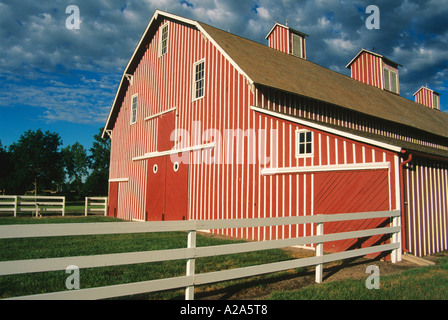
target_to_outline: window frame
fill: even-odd
[[[440,102],[439,95],[435,93],[433,93],[433,109],[440,110]]]
[[[167,22],[163,24],[160,29],[159,40],[159,54],[158,56],[159,58],[164,56],[168,53],[168,49],[169,31],[169,22]],[[164,30],[166,30],[166,39],[164,39]],[[165,41],[165,46],[164,44]]]
[[[206,63],[205,58],[195,62],[193,65],[193,84],[192,89],[193,101],[199,100],[205,97],[205,91]],[[202,71],[203,75],[201,79],[200,80],[196,80],[197,71],[196,70],[197,66],[201,64],[203,64],[203,69]],[[202,94],[199,96],[197,96],[198,88],[198,83],[199,83],[202,82]]]
[[[132,95],[131,100],[130,117],[130,125],[132,125],[136,123],[137,122],[138,100],[138,93]],[[134,106],[134,99],[136,99],[135,104],[135,109]],[[135,110],[135,115],[134,113]]]
[[[303,58],[303,38],[300,36],[296,34],[292,34],[292,55],[301,58]],[[295,44],[298,43],[298,48],[299,52],[295,52],[296,45],[295,47]]]
[[[310,130],[306,129],[297,129],[295,132],[295,157],[298,158],[305,158],[314,157],[314,132]],[[301,134],[305,134],[305,137],[304,142],[301,142],[300,137]],[[300,145],[304,145],[304,153],[300,153]],[[311,150],[310,152],[307,152],[307,145],[310,144]],[[310,139],[308,142],[306,133],[310,133]]]
[[[383,85],[383,89],[397,94],[399,93],[398,77],[398,73],[393,70],[389,69],[390,68],[383,67],[383,80],[384,84]],[[395,87],[395,91],[394,92],[393,87]],[[395,80],[393,84],[393,79]],[[387,73],[387,78],[386,75],[386,71]]]

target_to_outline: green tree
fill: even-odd
[[[89,163],[87,153],[84,147],[78,142],[74,144],[66,147],[61,150],[66,174],[71,182],[71,186],[74,188],[78,195],[80,195],[83,184],[83,178],[85,178],[88,173],[88,167]]]
[[[10,146],[11,157],[14,168],[14,186],[16,193],[23,193],[33,186],[35,195],[44,188],[51,188],[62,183],[64,176],[62,155],[59,147],[63,144],[58,134],[47,131],[44,133],[39,129],[36,131],[28,130],[18,139],[20,140]]]
[[[12,171],[12,165],[10,153],[7,150],[7,149],[2,146],[1,139],[0,141],[0,193],[6,193],[8,189],[8,181],[10,180],[10,176]]]
[[[91,169],[91,173],[87,178],[85,184],[85,189],[87,194],[90,195],[106,196],[108,193],[109,165],[110,161],[110,152],[111,142],[109,137],[102,138],[103,127],[101,128],[98,134],[94,135],[94,142],[92,148],[89,150],[91,154],[89,157],[89,168]]]

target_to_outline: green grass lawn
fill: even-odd
[[[349,279],[341,281],[335,281],[309,286],[300,290],[281,292],[272,292],[271,299],[277,300],[448,300],[448,255],[439,260],[440,264],[433,266],[415,268],[403,272],[397,275],[380,276],[380,289],[367,289],[364,281]]]

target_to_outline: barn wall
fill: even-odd
[[[447,234],[448,224],[448,163],[422,158],[415,158],[410,164],[406,165],[404,171],[406,211],[405,223],[406,229],[406,239],[407,249],[413,254],[419,256],[424,256],[448,249],[448,238]]]
[[[163,118],[158,116],[145,121],[145,118],[176,108],[176,133],[187,133],[180,140],[178,148],[200,145],[211,141],[213,137],[208,137],[208,129],[216,129],[223,134],[226,130],[239,128],[243,131],[250,126],[253,119],[248,117],[249,107],[253,103],[251,90],[245,79],[214,46],[197,30],[187,25],[169,21],[168,53],[162,57],[158,56],[159,28],[152,38],[133,76],[133,84],[129,86],[124,99],[112,133],[111,162],[110,179],[129,179],[120,183],[118,205],[118,218],[145,220],[146,199],[148,170],[153,170],[148,165],[148,160],[134,160],[150,152],[163,151],[158,144],[159,122]],[[242,168],[228,164],[210,165],[206,159],[211,156],[215,157],[215,150],[191,151],[187,157],[189,162],[188,175],[188,207],[189,219],[227,217],[234,214],[239,208],[237,204],[242,193],[237,182],[229,178],[241,175]],[[206,72],[205,97],[196,101],[192,99],[193,63],[205,58]],[[139,93],[137,123],[130,125],[130,111],[132,95]],[[216,148],[224,146],[224,139],[221,139]],[[237,147],[236,140],[231,146],[236,151]],[[233,199],[229,190],[238,195]],[[219,182],[220,188],[212,187]]]
[[[395,153],[370,145],[294,123],[279,118],[257,113],[255,122],[259,129],[276,130],[277,135],[276,143],[267,138],[267,158],[277,155],[266,165],[259,164],[255,166],[251,193],[257,195],[253,200],[255,204],[252,208],[254,217],[273,217],[306,216],[318,214],[326,214],[392,210],[399,209],[398,171],[399,159]],[[302,173],[263,175],[262,168],[301,168],[316,166],[369,163],[385,163],[389,163],[389,169],[323,172],[315,173]],[[248,231],[249,238],[258,239],[280,239],[295,236],[310,236],[316,234],[315,224],[308,225],[258,228]],[[310,158],[295,158],[295,131],[301,129],[311,130],[314,135],[314,156]],[[371,228],[388,225],[389,219],[377,219],[368,222],[364,221],[341,224],[326,224],[325,231],[329,233]],[[325,244],[325,250],[343,250],[357,246],[361,247],[382,241],[379,236],[363,242],[356,240]]]
[[[383,88],[382,63],[382,59],[377,56],[363,52],[358,58],[358,59],[353,62],[351,66],[351,74],[352,78],[357,80],[382,89]]]

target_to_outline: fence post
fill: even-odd
[[[195,258],[192,258],[187,260],[186,272],[186,276],[194,276],[195,272]],[[188,248],[195,248],[196,246],[196,230],[189,230],[188,235]],[[186,288],[185,299],[186,300],[194,300],[194,284],[193,286],[189,286]]]
[[[18,216],[17,215],[18,200],[18,196],[16,196],[18,195],[14,196],[14,217]]]
[[[397,232],[399,233],[394,233],[392,236],[392,243],[400,243],[400,245],[399,249],[396,249],[392,251],[391,256],[391,262],[394,263],[395,263],[402,260],[401,255],[401,245],[402,247],[401,240],[401,232]],[[392,227],[401,226],[401,221],[400,217],[393,217],[392,220]]]
[[[104,199],[104,216],[107,216],[107,207],[108,199],[106,196]]]
[[[88,214],[88,197],[85,197],[85,216],[89,215]]]
[[[315,281],[316,283],[320,283],[322,282],[323,264],[317,264],[316,267]],[[323,243],[321,242],[316,244],[316,256],[318,257],[322,257],[323,255]],[[323,222],[319,222],[321,223],[317,223],[317,236],[320,236],[324,234],[323,227]]]

